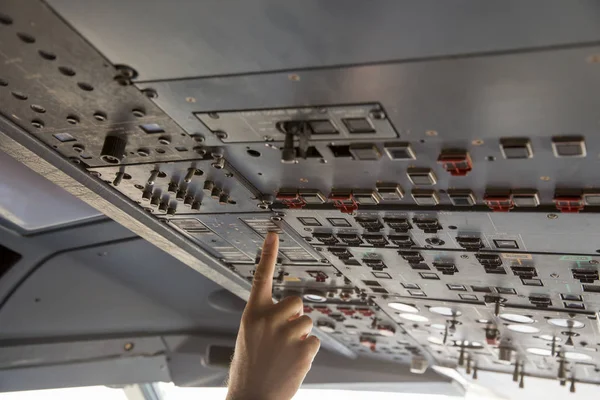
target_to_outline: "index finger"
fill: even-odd
[[[251,308],[264,306],[273,304],[272,297],[272,285],[275,266],[277,259],[279,243],[279,239],[277,233],[273,232],[269,232],[266,237],[264,242],[260,261],[255,271],[253,281],[253,285],[248,303]]]

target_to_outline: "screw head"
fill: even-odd
[[[378,120],[381,120],[386,118],[386,117],[385,113],[381,110],[372,110],[370,114],[371,118]]]
[[[125,351],[129,351],[133,350],[134,346],[134,344],[130,342],[129,342],[124,345],[124,349]]]
[[[34,128],[40,129],[44,127],[44,123],[40,120],[33,120],[31,123]]]
[[[226,132],[222,131],[216,131],[215,134],[217,137],[218,138],[222,140],[227,139],[228,135]]]
[[[133,108],[132,113],[135,117],[143,117],[145,116],[145,112],[141,109],[134,109]]]
[[[552,214],[547,214],[547,218],[553,220],[558,219],[558,215],[556,214],[550,213]]]
[[[97,112],[93,114],[94,118],[98,121],[105,121],[107,118],[106,114],[102,112]]]
[[[74,125],[78,123],[79,123],[79,118],[73,115],[68,115],[66,119],[68,123]]]
[[[142,92],[145,96],[151,99],[156,99],[158,96],[157,91],[151,88],[145,88],[147,89],[143,89]]]
[[[74,144],[72,147],[74,151],[79,153],[83,153],[85,149],[84,145],[80,144]]]

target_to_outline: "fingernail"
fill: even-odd
[[[274,232],[269,232],[266,237],[265,242],[266,245],[271,245],[275,243],[278,237],[276,233]]]

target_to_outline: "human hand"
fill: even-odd
[[[311,318],[303,314],[303,303],[300,297],[289,297],[274,305],[272,298],[272,285],[279,244],[278,234],[270,232],[264,242],[261,258],[254,275],[253,285],[249,300],[243,314],[230,372],[227,400],[287,400],[293,397],[310,369],[313,360],[320,347],[320,342],[317,337],[309,335],[313,325]]]

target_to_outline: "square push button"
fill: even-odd
[[[529,139],[523,138],[505,138],[500,140],[500,148],[504,158],[507,159],[522,159],[531,158],[533,154],[532,148]]]
[[[586,150],[584,138],[581,136],[563,136],[559,137],[552,137],[552,146],[555,156],[560,158],[567,157],[586,157]]]
[[[334,125],[328,120],[313,120],[308,122],[313,134],[337,134],[338,132]]]
[[[416,159],[415,153],[410,144],[405,142],[391,142],[387,143],[384,143],[384,149],[387,154],[391,160],[412,160]]]
[[[341,120],[342,121],[350,133],[354,134],[375,133],[376,132],[370,122],[367,118],[346,118]]]
[[[415,185],[420,186],[424,186],[435,185],[437,181],[436,177],[432,170],[428,168],[408,168],[407,175],[410,181]]]
[[[515,240],[495,239],[493,241],[496,248],[503,249],[519,249],[518,244]]]
[[[355,159],[362,160],[377,160],[381,157],[381,153],[380,153],[378,148],[375,144],[369,143],[354,143],[349,145],[349,151]]]

